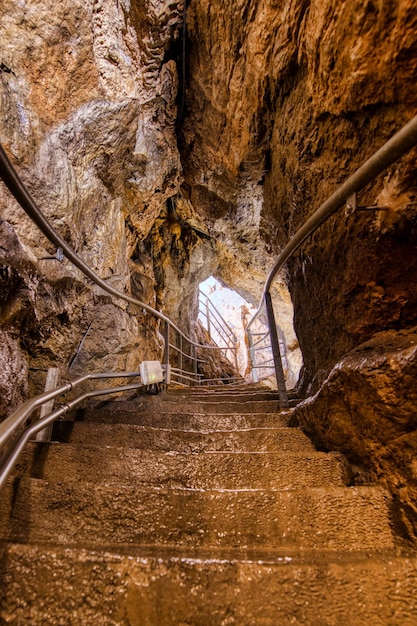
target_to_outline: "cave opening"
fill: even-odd
[[[257,309],[235,291],[224,284],[213,276],[211,276],[199,284],[199,305],[198,320],[209,333],[214,342],[219,345],[223,345],[228,330],[236,336],[238,369],[241,376],[246,378],[251,376],[251,365],[245,335],[245,329],[248,321],[254,314]],[[233,362],[232,354],[228,352],[227,357]]]

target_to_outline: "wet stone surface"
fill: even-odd
[[[253,413],[253,402],[243,401],[235,415],[221,396],[207,394],[209,410],[217,403],[217,411],[193,414],[182,393],[177,415],[174,411],[176,392],[161,399],[136,399],[132,402],[96,405],[55,428],[53,443],[29,443],[0,499],[0,623],[29,626],[97,623],[110,626],[246,625],[357,626],[364,624],[410,626],[417,621],[413,597],[417,578],[417,562],[414,553],[404,553],[404,545],[394,532],[393,502],[388,492],[377,486],[348,486],[350,472],[343,455],[316,452],[308,438],[296,428],[288,428],[287,415],[272,412],[269,399],[255,401],[268,410]]]

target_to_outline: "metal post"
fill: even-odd
[[[279,342],[276,325],[271,296],[270,292],[265,292],[265,302],[272,350],[276,376],[281,408],[287,407],[289,406],[282,363],[279,345]]]
[[[181,372],[182,374],[183,372],[183,338],[181,334],[179,337],[179,368]]]
[[[234,353],[235,366],[236,374],[236,378],[239,374],[238,355],[238,343],[237,339],[235,335],[233,335]]]
[[[59,378],[59,368],[49,368],[47,374],[44,392],[50,391],[58,386]],[[36,441],[46,442],[51,440],[52,434],[53,422],[43,429],[36,434]],[[52,399],[47,402],[41,407],[40,416],[39,420],[52,412],[54,404],[54,399]]]
[[[210,317],[209,300],[207,296],[206,297],[206,306],[207,324],[207,330],[210,337],[211,337],[211,330]]]
[[[192,344],[193,367],[193,369],[195,376],[195,383],[193,383],[197,386],[199,383],[198,377],[197,376],[198,372],[197,353],[196,346]]]
[[[164,361],[166,368],[166,375],[168,378],[168,374],[170,365],[169,353],[170,349],[169,342],[170,344],[170,330],[168,322],[165,322],[164,333],[164,339],[165,343],[164,352]]]
[[[252,370],[252,378],[254,383],[258,383],[259,379],[258,372],[256,368],[256,354],[254,349],[253,348],[253,339],[251,330],[247,327],[246,330],[247,335],[248,339],[249,349],[249,357],[251,362]]]

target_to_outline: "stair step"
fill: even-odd
[[[97,482],[132,482],[137,485],[164,486],[201,489],[291,489],[311,486],[342,485],[347,483],[346,469],[343,457],[336,453],[307,452],[281,453],[211,452],[195,454],[184,454],[143,450],[132,448],[103,447],[94,445],[47,443],[30,443],[22,454],[15,469],[15,475],[30,474],[35,477],[50,480],[70,479]]]
[[[258,384],[246,384],[242,385],[238,384],[237,385],[233,384],[224,385],[220,384],[221,385],[202,385],[191,387],[176,387],[170,386],[166,394],[170,395],[186,394],[190,395],[194,394],[213,393],[211,394],[220,393],[233,393],[242,394],[254,392],[255,393],[266,393],[277,394],[277,391],[265,386]]]
[[[417,603],[415,597],[417,585],[417,562],[413,556],[373,556],[365,560],[351,556],[323,561],[309,561],[285,558],[275,563],[210,558],[145,556],[60,548],[40,548],[35,546],[3,545],[0,549],[0,558],[4,565],[0,595],[0,622],[34,626],[49,624],[98,624],[107,626],[228,625],[251,626],[285,626],[292,624],[307,626],[388,626],[414,626],[417,622]]]
[[[218,414],[194,413],[187,410],[178,413],[158,412],[146,412],[142,410],[131,411],[117,406],[92,409],[88,408],[78,413],[77,420],[113,424],[131,424],[181,430],[200,430],[204,431],[223,430],[228,431],[236,429],[259,428],[276,428],[288,426],[288,418],[284,415],[275,413],[235,414],[216,413]]]
[[[93,440],[97,445],[127,447],[151,450],[172,451],[187,453],[222,450],[247,452],[282,451],[313,451],[314,447],[306,435],[296,428],[255,428],[243,430],[221,431],[189,431],[124,424],[113,425],[104,423],[100,424],[89,422],[57,422],[54,428],[53,440],[70,443],[85,443]]]
[[[219,402],[236,402],[247,403],[248,401],[253,402],[263,402],[268,401],[276,403],[279,401],[279,394],[276,392],[267,392],[253,391],[241,392],[237,391],[233,392],[222,391],[212,392],[203,392],[199,390],[193,393],[186,392],[173,394],[169,392],[165,395],[157,398],[161,403],[168,402],[186,402],[191,401],[196,403],[200,402],[210,402],[214,403]]]
[[[95,404],[91,404],[91,409],[87,409],[87,413],[91,410],[98,410],[105,414],[114,412],[118,413],[123,412],[140,412],[160,414],[196,413],[197,414],[231,414],[244,415],[249,413],[262,414],[279,414],[279,404],[277,400],[271,401],[251,401],[253,400],[240,401],[238,397],[234,400],[224,400],[220,398],[216,401],[204,400],[196,401],[190,397],[176,399],[172,398],[161,398],[157,396],[140,396],[130,401],[124,401],[98,402]]]
[[[0,507],[0,539],[16,542],[86,545],[101,544],[130,544],[198,548],[239,547],[302,550],[379,550],[395,548],[395,540],[389,524],[390,497],[386,492],[374,487],[325,487],[283,491],[248,490],[244,491],[164,489],[145,489],[124,485],[111,485],[103,483],[65,482],[52,482],[24,477],[10,482],[4,492]]]
[[[230,393],[244,393],[248,392],[259,393],[267,393],[278,394],[277,389],[273,389],[269,386],[258,383],[247,383],[243,384],[237,383],[239,384],[229,384],[225,385],[220,384],[202,385],[197,385],[190,387],[176,387],[169,386],[167,392],[168,395],[179,392],[192,393],[202,393],[206,391],[213,393],[221,392]]]

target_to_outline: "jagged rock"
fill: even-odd
[[[130,257],[139,242],[148,235],[167,198],[179,189],[181,169],[175,131],[178,82],[176,65],[169,51],[179,36],[183,15],[183,2],[147,0],[138,4],[124,0],[109,4],[100,0],[55,4],[50,1],[18,4],[6,0],[0,10],[1,55],[0,90],[1,104],[0,131],[4,147],[37,203],[59,233],[101,277],[123,291],[137,283],[137,272],[131,273]],[[99,289],[94,288],[68,263],[42,259],[53,256],[56,252],[11,198],[4,186],[0,185],[1,214],[10,232],[0,234],[1,258],[5,274],[15,276],[2,295],[2,321],[7,337],[17,352],[15,360],[29,363],[32,389],[38,392],[43,386],[45,369],[50,365],[59,366],[64,376],[71,364],[70,375],[83,365],[91,370],[136,367],[147,351],[152,357],[161,352],[157,338],[148,336],[154,326],[142,312],[118,303],[110,306]],[[154,302],[147,284],[134,294]],[[28,389],[27,368],[21,374],[27,378],[21,389]],[[24,337],[24,341],[13,341],[14,336]]]
[[[21,403],[25,400],[28,392],[28,364],[22,353],[18,340],[12,337],[6,332],[0,331],[0,419],[6,417]]]
[[[228,284],[240,283],[243,274],[253,274],[251,292],[255,293],[256,274],[272,266],[274,257],[309,215],[385,141],[414,115],[417,103],[415,30],[417,17],[415,0],[388,1],[378,6],[375,2],[307,2],[299,0],[278,4],[272,0],[257,2],[242,0],[229,4],[214,0],[191,1],[188,14],[189,48],[189,85],[187,93],[187,114],[182,131],[183,169],[196,205],[207,217],[211,231],[231,253],[219,271]],[[393,168],[387,178],[377,180],[359,199],[359,204],[389,206],[386,213],[365,212],[347,218],[342,214],[320,230],[289,267],[288,281],[295,310],[294,321],[306,368],[305,379],[310,383],[319,372],[322,380],[344,353],[386,328],[415,324],[417,256],[415,246],[415,153]],[[277,282],[280,293],[274,296],[285,318],[293,316],[286,307],[286,289]]]
[[[335,366],[317,394],[306,400],[295,409],[293,421],[301,425],[320,449],[342,450],[357,468],[357,481],[380,481],[393,491],[403,506],[405,523],[411,536],[417,537],[417,475],[415,457],[417,449],[417,417],[416,413],[417,395],[415,380],[417,369],[417,328],[408,330],[377,333],[374,338],[351,351]]]
[[[278,253],[304,220],[371,154],[415,113],[417,103],[416,0],[364,2],[245,0],[189,0],[185,60],[179,57],[185,2],[168,0],[61,2],[3,2],[0,9],[0,133],[6,150],[37,202],[59,232],[102,277],[116,287],[152,302],[188,330],[196,316],[196,284],[213,273],[253,304],[260,298],[265,278]],[[411,153],[359,196],[360,206],[379,204],[383,211],[340,215],[322,227],[275,282],[273,293],[279,325],[284,331],[293,373],[300,363],[298,339],[304,356],[304,390],[315,392],[344,354],[383,330],[416,326],[417,288],[415,153]],[[1,325],[4,364],[3,397],[12,404],[42,387],[46,367],[56,365],[69,374],[91,369],[135,367],[145,353],[157,357],[162,351],[158,324],[138,307],[112,302],[65,261],[44,260],[56,253],[0,184],[1,229],[0,238]],[[339,442],[330,429],[322,433],[319,419],[313,421],[324,446],[358,446],[357,453],[382,458],[360,445],[361,423],[352,422],[352,435]],[[354,401],[358,368],[349,368],[345,402]],[[378,429],[391,434],[392,424],[378,412]],[[406,376],[395,391],[408,407]],[[185,96],[185,105],[177,122],[177,105]],[[400,362],[398,376],[408,368],[408,360]],[[177,216],[169,212],[168,200],[173,199]],[[384,460],[380,467],[389,474],[391,466]],[[185,86],[182,82],[183,67],[188,72]],[[13,379],[20,377],[15,396]]]

